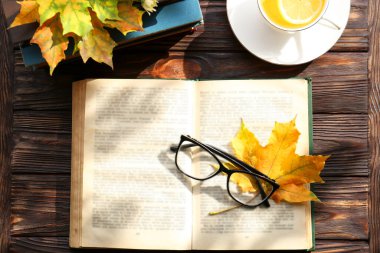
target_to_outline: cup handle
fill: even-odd
[[[336,28],[337,30],[341,30],[341,27],[334,22],[329,19],[328,19],[324,17],[321,18],[321,19],[326,21]]]

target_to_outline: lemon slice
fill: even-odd
[[[320,14],[324,8],[325,0],[279,0],[279,9],[282,16],[287,22],[294,24],[305,24],[312,23]]]

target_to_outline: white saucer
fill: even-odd
[[[339,30],[326,21],[322,19],[316,24],[308,29],[296,32],[285,32],[271,26],[264,18],[260,12],[258,7],[257,0],[227,0],[227,13],[230,24],[234,33],[242,45],[249,51],[256,56],[271,63],[282,65],[295,65],[309,62],[325,53],[335,44],[342,34],[348,20],[350,11],[350,0],[330,0],[329,5],[324,17],[332,21],[342,29]]]

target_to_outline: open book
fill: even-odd
[[[247,127],[254,132],[261,142],[265,145],[276,120],[282,122],[289,121],[296,116],[296,126],[301,133],[296,153],[307,154],[311,145],[311,81],[303,79],[263,80],[234,80],[206,81],[142,79],[99,79],[79,81],[73,84],[72,184],[71,188],[70,247],[85,247],[182,250],[191,249],[221,250],[290,249],[309,249],[313,247],[313,227],[310,203],[300,204],[275,203],[270,200],[271,207],[236,208],[228,212],[210,216],[209,213],[237,205],[226,192],[226,176],[220,175],[196,184],[177,170],[170,147],[174,143],[178,143],[181,134],[188,134],[204,142],[231,152],[230,142],[237,132],[243,119]]]

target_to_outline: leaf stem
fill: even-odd
[[[217,215],[222,213],[227,212],[234,209],[242,206],[242,204],[240,204],[238,205],[224,209],[217,211],[213,212],[209,212],[209,215]]]

